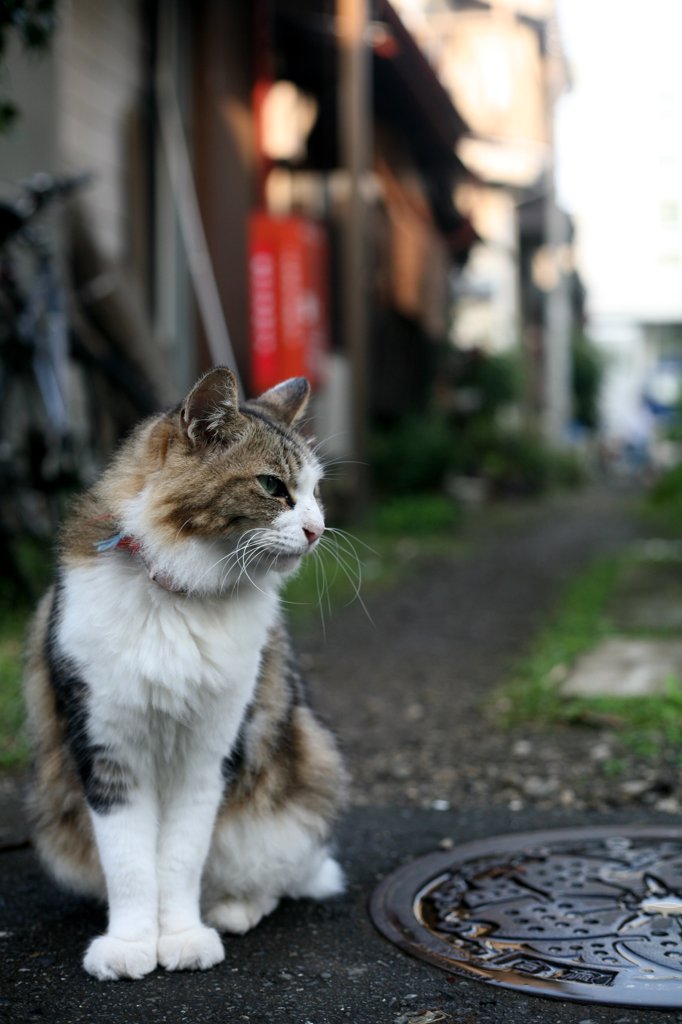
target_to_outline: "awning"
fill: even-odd
[[[462,216],[455,208],[452,194],[455,180],[471,176],[456,154],[456,145],[468,127],[417,44],[388,0],[377,0],[367,38],[372,49],[372,98],[375,123],[387,126],[403,142],[423,177],[436,226],[451,246],[461,251],[466,242]],[[308,142],[308,167],[320,170],[331,170],[338,166],[336,31],[334,17],[328,4],[278,4],[275,13],[275,35],[277,47],[277,76],[294,82],[301,89],[315,96],[320,112]]]

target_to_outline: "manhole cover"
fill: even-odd
[[[682,831],[651,828],[556,830],[551,832],[490,838],[421,858],[386,877],[372,896],[370,912],[379,930],[401,948],[446,970],[497,985],[551,997],[632,1006],[682,1008]]]

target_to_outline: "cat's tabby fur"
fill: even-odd
[[[281,617],[278,592],[282,580],[317,543],[325,525],[317,491],[322,468],[296,426],[310,391],[304,379],[293,379],[240,407],[233,374],[219,367],[200,380],[177,409],[144,422],[123,445],[109,469],[78,504],[63,531],[57,580],[38,608],[29,637],[24,685],[36,772],[31,804],[38,852],[57,880],[76,890],[108,898],[108,932],[93,940],[84,958],[85,969],[100,979],[138,978],[160,965],[170,969],[206,969],[225,956],[218,931],[244,932],[274,909],[282,895],[323,898],[342,890],[342,874],[328,847],[331,825],[344,797],[345,774],[334,740],[312,714]]]

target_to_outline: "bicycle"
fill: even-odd
[[[93,480],[119,438],[137,419],[158,409],[159,400],[151,372],[135,364],[129,336],[148,349],[150,336],[104,259],[100,255],[81,212],[64,204],[94,180],[90,173],[56,177],[41,172],[18,184],[15,199],[0,202],[0,577],[23,576],[13,553],[13,539],[26,534],[41,539],[50,538],[56,530],[65,497]],[[69,214],[70,250],[61,262],[44,212],[59,205]]]

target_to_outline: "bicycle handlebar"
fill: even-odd
[[[89,184],[94,178],[93,172],[83,172],[73,175],[53,176],[45,172],[39,172],[19,182],[18,186],[23,192],[14,202],[0,202],[0,245],[19,232],[41,211],[54,200],[65,198]]]

